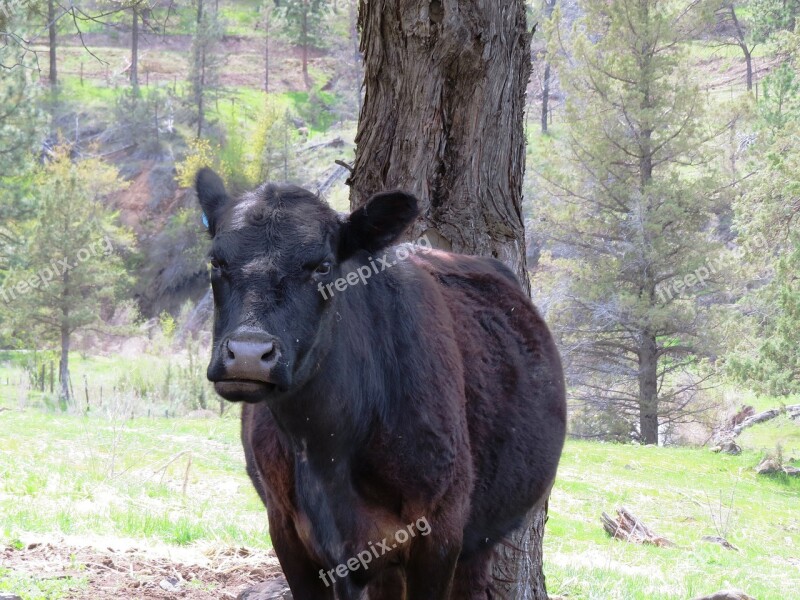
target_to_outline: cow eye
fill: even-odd
[[[332,266],[329,261],[324,261],[317,266],[314,271],[314,274],[318,275],[323,276],[330,274]]]
[[[216,258],[211,258],[210,261],[211,267],[216,270],[219,270],[225,267],[224,262]]]

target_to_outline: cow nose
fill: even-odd
[[[226,343],[224,360],[227,376],[234,379],[244,379],[269,382],[270,374],[280,358],[280,352],[273,340],[233,339],[229,339]]]

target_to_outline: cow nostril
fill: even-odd
[[[227,356],[229,360],[235,360],[236,357],[234,352],[233,351],[230,346],[230,342],[227,342],[226,345]]]
[[[273,342],[269,342],[264,346],[263,353],[261,357],[261,361],[268,361],[274,356],[275,352],[275,347]]]

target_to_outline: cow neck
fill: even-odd
[[[404,296],[403,272],[397,267],[393,273],[385,272],[380,279],[372,279],[367,286],[354,286],[335,296],[321,327],[322,332],[304,360],[310,373],[306,384],[271,408],[282,430],[297,444],[302,444],[312,463],[318,455],[328,460],[330,456],[352,455],[368,442],[369,433],[377,420],[386,423],[397,418],[398,403],[392,400],[397,391],[387,379],[387,374],[401,372],[404,366],[400,363],[404,356],[412,357],[416,347],[406,328],[396,323],[413,322],[412,305]]]

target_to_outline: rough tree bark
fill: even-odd
[[[641,443],[646,444],[658,444],[659,421],[658,410],[659,406],[658,389],[658,348],[655,336],[647,331],[643,331],[640,336],[639,345],[639,414]]]
[[[404,187],[420,198],[423,216],[413,230],[415,236],[427,233],[438,246],[458,252],[494,256],[509,264],[527,286],[521,205],[525,152],[523,121],[525,91],[530,73],[529,38],[523,0],[398,0],[360,1],[361,47],[365,63],[365,101],[356,138],[357,148],[352,185],[351,206],[358,206],[369,194],[387,187]]]
[[[359,24],[362,31],[361,45],[365,67],[365,99],[358,128],[356,159],[351,179],[351,208],[358,208],[372,193],[389,188],[402,188],[418,195],[423,213],[410,234],[413,239],[425,234],[434,246],[456,252],[497,257],[512,268],[528,291],[522,209],[522,184],[525,156],[523,121],[526,89],[530,73],[530,43],[524,0],[360,0]],[[498,553],[495,571],[499,598],[519,600],[547,599],[540,559],[545,512],[538,510]]]

